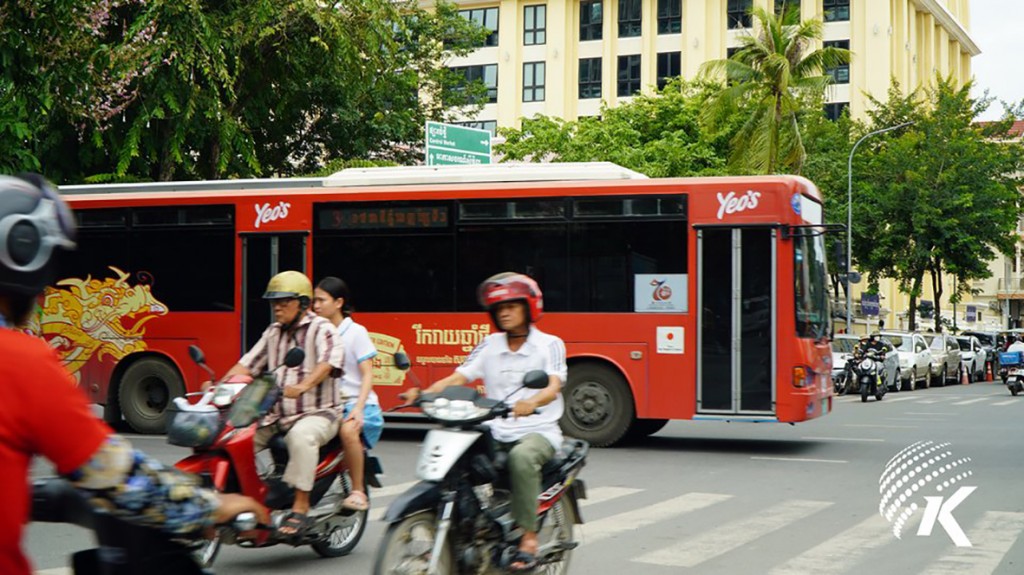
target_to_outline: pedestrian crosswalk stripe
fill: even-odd
[[[732,495],[692,492],[652,505],[585,523],[580,526],[581,537],[579,539],[582,544],[589,545],[626,532],[634,531],[658,522],[703,509],[732,498]]]
[[[976,403],[988,400],[988,397],[980,397],[982,398],[977,398],[960,401],[952,403],[952,405],[964,405]]]
[[[685,539],[675,544],[643,555],[632,561],[657,565],[680,567],[692,567],[717,557],[784,527],[793,522],[802,519],[833,505],[832,501],[790,500],[773,506],[762,511],[753,517],[727,523],[695,537]]]
[[[578,501],[582,507],[585,507],[630,495],[643,491],[642,489],[613,486],[589,488],[586,489],[586,499]]]
[[[872,550],[894,540],[890,525],[878,514],[872,514],[869,518],[812,548],[771,571],[769,575],[805,575],[811,573],[818,575],[828,575],[854,572],[852,568]]]
[[[930,575],[990,574],[996,570],[1005,555],[1015,543],[1024,528],[1024,513],[1012,512],[989,511],[984,513],[981,519],[965,531],[974,547],[954,547],[922,573]]]
[[[1000,406],[1009,405],[1013,404],[1018,403],[1019,400],[1015,399],[1010,399],[1012,400],[1009,400],[998,402],[991,404],[994,406]]]

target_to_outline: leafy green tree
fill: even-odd
[[[981,127],[974,120],[989,103],[970,98],[970,84],[958,87],[950,80],[937,78],[935,86],[920,97],[916,91],[905,95],[894,82],[887,103],[873,101],[872,130],[912,120],[915,124],[898,135],[883,138],[866,150],[858,167],[854,208],[858,224],[854,246],[858,261],[873,275],[897,278],[901,289],[910,296],[910,329],[916,328],[917,303],[926,273],[930,274],[935,295],[936,325],[943,321],[940,314],[943,291],[942,273],[953,273],[958,281],[957,300],[972,280],[989,277],[988,263],[998,252],[1011,253],[1017,240],[1015,232],[1021,203],[1019,174],[1024,166],[1024,150],[1019,142],[1005,142],[1010,120]]]
[[[0,62],[15,63],[0,70],[0,94],[14,94],[0,105],[0,150],[11,167],[42,167],[50,177],[62,182],[184,179],[287,175],[314,171],[328,161],[359,158],[400,159],[421,144],[425,119],[446,120],[461,107],[471,110],[480,86],[466,86],[465,78],[450,72],[443,63],[453,54],[466,54],[485,38],[487,31],[459,16],[453,4],[440,2],[427,11],[411,0],[355,0],[327,4],[313,0],[226,0],[15,0],[0,5]]]
[[[734,171],[765,174],[785,172],[802,173],[806,152],[797,119],[803,94],[821,94],[831,79],[823,71],[849,61],[849,51],[831,47],[809,51],[810,45],[822,38],[823,24],[819,19],[799,20],[798,10],[788,10],[780,17],[757,6],[752,12],[755,19],[754,33],[741,36],[741,46],[731,58],[706,62],[701,68],[701,73],[710,78],[725,78],[727,85],[709,104],[704,113],[707,119],[730,116],[743,107],[748,110],[748,118],[733,138],[731,159]]]
[[[523,120],[521,129],[505,128],[498,129],[506,141],[494,147],[496,152],[503,155],[503,161],[561,161],[568,162],[609,161],[652,177],[722,175],[726,173],[725,157],[728,153],[728,142],[735,123],[705,125],[700,122],[700,111],[717,87],[708,83],[676,82],[667,85],[660,93],[636,96],[632,101],[613,108],[604,106],[599,117],[585,117],[573,122],[542,115]]]

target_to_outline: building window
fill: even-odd
[[[464,126],[464,127],[485,130],[489,131],[492,137],[496,136],[497,121],[492,120],[487,121],[473,121],[453,122],[457,125]]]
[[[731,48],[727,48],[727,59],[732,59],[735,54],[740,50],[740,47],[729,47]]]
[[[663,89],[669,80],[677,77],[681,75],[681,52],[657,53],[657,85],[659,89]]]
[[[841,102],[837,103],[829,103],[824,105],[824,112],[827,118],[832,121],[838,120],[842,114],[844,110],[848,109],[850,103],[846,102]]]
[[[464,75],[467,83],[478,81],[483,82],[487,89],[486,96],[486,103],[497,103],[497,64],[490,64],[488,65],[482,65],[459,67],[452,68],[452,71]]]
[[[838,84],[849,84],[849,64],[843,64],[839,66],[825,70],[825,74],[832,78],[833,83]],[[828,41],[824,42],[824,47],[829,47],[849,50],[850,43],[849,40],[843,40],[839,41]]]
[[[459,15],[485,28],[491,30],[491,34],[484,40],[484,46],[498,46],[498,7],[466,10],[460,10]]]
[[[800,7],[800,0],[775,0],[774,5],[774,10],[777,17],[781,18],[788,10],[796,10],[799,15]]]
[[[658,34],[675,34],[681,32],[681,13],[682,9],[681,0],[658,0],[657,8]]]
[[[850,0],[823,0],[824,18],[824,22],[845,21],[850,21]]]
[[[602,0],[589,0],[580,3],[580,41],[597,40],[601,40],[603,36],[603,5]]]
[[[546,43],[546,5],[524,6],[524,45],[542,45]]]
[[[602,63],[601,58],[587,58],[579,60],[579,78],[578,97],[581,99],[587,99],[600,98],[602,94]]]
[[[540,102],[545,100],[545,62],[526,62],[523,68],[523,102]]]
[[[728,0],[727,7],[727,20],[729,29],[752,28],[751,12],[753,0]]]
[[[618,20],[618,33],[619,37],[636,37],[641,35],[642,31],[642,0],[619,0],[618,9],[619,9]]]
[[[617,95],[621,97],[628,97],[641,90],[641,55],[618,56],[618,70]]]

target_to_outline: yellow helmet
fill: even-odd
[[[313,298],[313,290],[311,280],[304,274],[297,271],[285,271],[279,273],[272,277],[268,283],[266,290],[262,297],[269,300],[291,298],[295,298],[304,299],[307,304]]]

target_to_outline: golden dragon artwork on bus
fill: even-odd
[[[153,296],[150,286],[143,283],[133,285],[129,282],[130,274],[112,266],[113,277],[101,278],[68,278],[58,281],[55,287],[48,287],[40,299],[38,311],[31,319],[26,331],[42,338],[56,350],[66,369],[79,381],[81,368],[92,360],[100,362],[108,359],[115,363],[130,354],[145,350],[146,324],[153,319],[167,314],[167,307]]]

